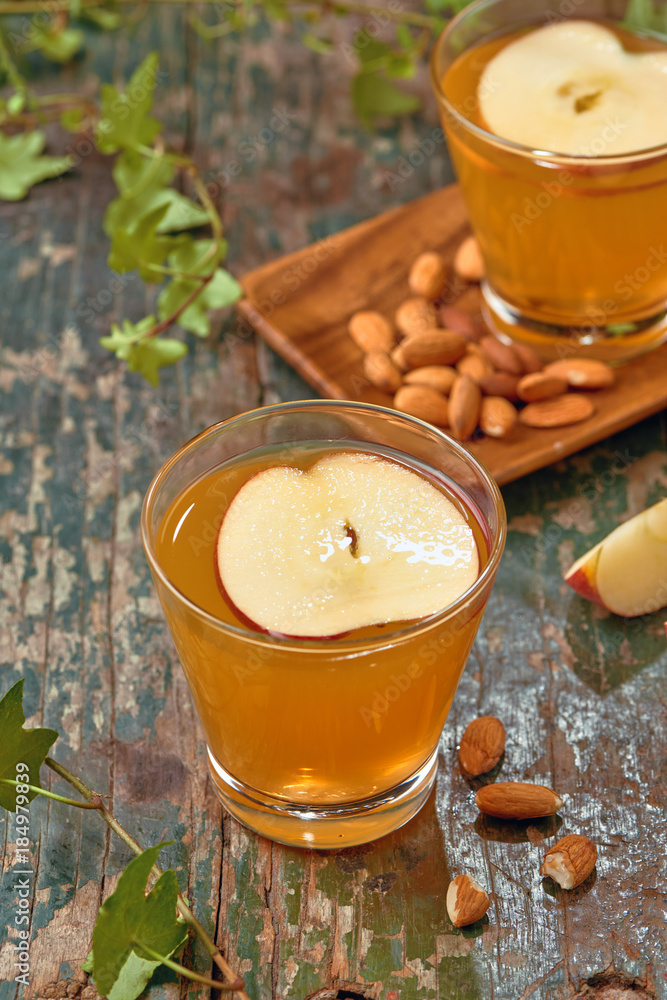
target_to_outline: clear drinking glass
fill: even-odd
[[[213,426],[183,446],[158,472],[145,498],[142,515],[143,542],[162,607],[184,669],[205,736],[212,779],[223,804],[242,823],[271,839],[305,847],[330,848],[367,842],[400,827],[422,806],[434,782],[439,737],[492,586],[507,532],[503,502],[495,482],[464,447],[428,424],[388,409],[349,402],[317,400],[276,405],[252,411]],[[224,511],[242,483],[260,469],[333,451],[364,451],[400,461],[440,485],[468,515],[480,549],[480,573],[474,584],[452,605],[416,623],[388,625],[371,634],[312,640],[271,636],[244,626],[225,605],[216,580],[214,543]]]
[[[665,248],[665,220],[667,216],[667,145],[615,156],[613,142],[620,133],[619,123],[610,119],[590,144],[589,155],[562,155],[546,150],[534,150],[492,134],[483,127],[477,86],[486,63],[518,31],[572,18],[600,21],[619,31],[624,45],[637,51],[667,47],[667,36],[654,31],[635,31],[624,22],[629,0],[478,0],[452,20],[436,42],[431,59],[431,77],[451,156],[485,264],[486,277],[482,287],[486,319],[501,339],[521,341],[535,348],[546,360],[580,354],[618,363],[658,346],[667,336],[667,252]],[[664,14],[666,0],[658,0],[653,6]],[[526,98],[531,94],[531,80],[526,80]]]

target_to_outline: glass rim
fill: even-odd
[[[466,18],[484,8],[493,6],[503,0],[474,0],[451,19],[440,32],[433,45],[429,59],[429,74],[432,88],[438,102],[457,122],[479,138],[525,157],[535,158],[536,156],[550,163],[563,164],[590,165],[602,163],[606,165],[622,164],[652,158],[667,152],[667,142],[654,146],[619,154],[604,154],[593,156],[582,154],[562,153],[534,148],[497,135],[472,122],[451,103],[444,92],[436,64],[443,46],[452,31],[456,29]],[[578,16],[569,17],[563,15],[564,20],[586,19]],[[656,32],[648,32],[662,39]]]
[[[143,500],[140,521],[142,544],[151,570],[174,598],[208,624],[222,632],[256,645],[293,649],[329,652],[333,646],[342,652],[359,648],[376,649],[424,631],[457,615],[475,600],[495,574],[507,537],[507,521],[504,503],[499,487],[484,465],[460,443],[435,426],[410,415],[375,404],[343,400],[314,399],[278,403],[252,409],[213,424],[186,442],[164,462],[151,481]],[[498,522],[497,531],[485,566],[473,584],[453,603],[441,610],[400,629],[393,629],[386,635],[351,639],[339,638],[299,638],[255,631],[226,622],[202,608],[183,593],[165,573],[157,558],[148,523],[151,506],[164,479],[183,457],[205,440],[235,425],[240,425],[265,414],[294,412],[304,406],[315,410],[330,407],[346,409],[360,409],[378,414],[387,414],[424,429],[439,438],[479,475],[492,499]]]

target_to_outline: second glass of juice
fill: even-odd
[[[477,0],[452,20],[436,43],[431,58],[431,77],[453,162],[485,264],[486,276],[482,289],[487,321],[501,338],[528,343],[547,360],[581,354],[619,363],[659,345],[667,336],[667,254],[665,250],[665,220],[667,216],[667,144],[650,138],[643,149],[617,154],[626,126],[622,116],[610,113],[595,125],[595,133],[576,155],[564,155],[544,144],[526,146],[489,131],[482,112],[486,88],[502,97],[503,82],[494,79],[493,60],[511,44],[546,25],[570,25],[583,20],[604,27],[617,39],[623,54],[667,56],[667,36],[649,28],[639,29],[626,21],[630,0],[580,0],[565,4],[558,0]],[[535,65],[521,96],[528,106],[541,87],[548,87],[550,67]],[[593,77],[577,110],[584,116],[608,84]],[[665,26],[666,1],[657,0],[653,17]],[[636,115],[644,111],[638,96]],[[606,75],[613,79],[614,65]]]
[[[502,499],[492,478],[462,446],[428,424],[384,408],[346,402],[312,401],[281,404],[250,412],[209,428],[178,451],[158,473],[145,499],[142,520],[143,541],[165,617],[173,636],[206,738],[211,776],[222,802],[237,819],[260,834],[287,844],[318,848],[342,847],[370,841],[403,825],[425,802],[435,779],[439,737],[486,605],[505,541],[506,523]],[[241,486],[257,473],[277,465],[306,470],[325,455],[344,452],[376,455],[407,467],[442,491],[464,516],[473,531],[479,557],[478,579],[450,606],[423,619],[362,628],[334,637],[297,639],[255,630],[225,601],[216,573],[215,544],[222,517]]]

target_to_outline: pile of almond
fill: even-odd
[[[518,421],[531,428],[557,427],[584,421],[595,412],[593,401],[575,390],[599,390],[613,385],[615,372],[603,362],[578,356],[544,364],[530,346],[504,343],[489,332],[480,315],[440,301],[450,271],[442,255],[426,251],[414,261],[408,279],[410,294],[391,319],[374,310],[357,311],[350,319],[348,329],[351,337],[364,353],[364,375],[375,387],[392,396],[394,408],[449,430],[459,441],[469,439],[478,428],[493,439],[507,436]],[[467,282],[481,281],[482,266],[476,242],[471,236],[460,245],[454,260],[454,271]]]
[[[553,815],[563,804],[562,798],[546,786],[522,782],[492,782],[480,787],[475,796],[475,802],[480,811],[503,820],[522,820]],[[459,759],[464,773],[469,779],[484,774],[499,764],[505,750],[505,730],[501,721],[494,716],[483,716],[472,720],[463,734],[459,748]],[[568,834],[547,850],[540,871],[541,875],[550,877],[565,889],[572,889],[584,882],[596,866],[597,852],[595,844],[587,837],[577,834]],[[490,899],[482,886],[467,874],[455,876],[447,890],[446,904],[451,921],[457,927],[467,926],[482,918],[490,905]]]

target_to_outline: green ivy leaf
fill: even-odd
[[[114,985],[107,995],[107,1000],[134,1000],[143,992],[155,971],[163,963],[153,960],[139,958],[135,952],[131,952],[122,968]],[[92,950],[81,965],[81,970],[92,975],[94,968],[94,960]],[[184,931],[183,944],[187,939],[187,927]]]
[[[188,352],[187,344],[173,338],[156,337],[150,339],[142,340],[131,348],[127,361],[128,370],[141,375],[153,386],[159,386],[159,368],[175,364],[179,360]]]
[[[26,100],[26,95],[24,91],[16,91],[7,99],[6,106],[7,112],[11,115],[19,115],[25,106]]]
[[[41,155],[45,142],[44,132],[36,131],[7,136],[0,132],[0,198],[13,201],[23,199],[32,185],[49,178],[53,178],[70,169],[74,162],[71,157],[56,157]]]
[[[178,323],[185,329],[201,337],[207,337],[210,332],[210,320],[208,314],[210,310],[223,308],[233,304],[242,295],[242,289],[232,276],[224,269],[217,269],[211,280],[203,287],[201,292],[197,297],[179,316]],[[160,294],[158,301],[158,314],[163,320],[174,314],[183,304],[197,287],[197,283],[181,279],[174,279]]]
[[[281,21],[285,21],[289,20],[289,13],[284,0],[262,0],[263,6],[268,17],[273,20]]]
[[[364,126],[370,128],[377,117],[392,117],[411,113],[417,110],[420,105],[419,100],[394,86],[384,75],[360,72],[352,79],[352,99],[355,112]]]
[[[122,228],[131,233],[143,216],[159,208],[166,207],[166,212],[156,228],[158,234],[177,232],[205,225],[209,220],[208,213],[193,201],[171,188],[142,191],[134,197],[122,196],[113,200],[109,205],[104,217],[104,228],[107,235],[112,236],[116,230]]]
[[[134,952],[140,958],[154,960],[154,956],[147,954],[142,948],[147,947],[167,958],[184,942],[183,927],[176,919],[178,887],[175,872],[171,869],[164,872],[147,895],[145,891],[149,875],[160,851],[169,841],[144,851],[130,862],[121,876],[113,894],[107,898],[100,909],[93,932],[93,976],[99,992],[108,997],[118,980],[130,954]]]
[[[301,37],[301,40],[306,47],[319,54],[329,54],[333,49],[333,44],[331,40],[318,37],[306,31]]]
[[[145,156],[133,149],[125,149],[116,158],[112,171],[114,181],[121,195],[138,194],[168,187],[172,182],[175,172],[174,166],[163,157],[153,157]]]
[[[62,127],[71,132],[77,133],[80,129],[85,117],[85,113],[82,108],[74,107],[66,110],[61,113],[59,120]]]
[[[82,16],[102,29],[110,31],[117,29],[123,23],[121,15],[113,11],[102,8],[85,8],[82,12]]]
[[[174,237],[162,235],[158,232],[158,227],[165,217],[169,205],[163,204],[139,219],[130,229],[122,227],[115,230],[108,258],[109,268],[120,274],[137,269],[142,280],[148,283],[160,283],[164,277],[149,265],[161,266],[167,258],[187,237]]]
[[[134,324],[124,319],[121,327],[114,323],[111,327],[111,336],[100,338],[99,342],[101,346],[113,352],[118,359],[127,361],[131,353],[134,344],[139,342],[156,324],[156,318],[153,314],[142,319],[138,324]]]
[[[387,74],[392,77],[401,78],[410,78],[414,77],[416,70],[416,62],[410,55],[406,54],[399,55],[397,54],[392,56],[387,67]]]
[[[65,63],[69,62],[84,45],[85,37],[81,29],[66,28],[59,30],[48,28],[44,30],[38,28],[30,39],[30,43],[24,47],[24,51],[39,51],[46,57],[54,62]]]
[[[371,68],[383,66],[389,59],[392,53],[390,46],[383,42],[368,35],[368,33],[360,30],[355,37],[353,44],[354,52],[358,57],[362,67],[367,67],[369,64],[373,64]]]
[[[153,94],[157,81],[158,53],[150,53],[133,74],[124,91],[120,92],[111,84],[104,84],[101,88],[101,114],[96,137],[98,149],[104,153],[113,153],[122,148],[130,148],[139,145],[150,146],[161,129],[161,123],[148,114],[153,105]]]
[[[28,766],[26,782],[41,788],[39,772],[49,749],[58,737],[56,730],[40,727],[29,729],[23,728],[25,717],[23,706],[23,694],[24,678],[14,684],[0,701],[0,733],[2,737],[0,744],[0,779],[17,779],[17,763],[22,762]],[[16,791],[14,787],[0,784],[0,805],[12,813],[16,808]],[[38,792],[29,791],[26,796],[31,801]]]

